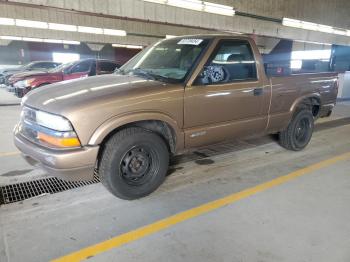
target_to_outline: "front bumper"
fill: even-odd
[[[51,175],[59,177],[65,180],[74,181],[85,181],[93,179],[95,166],[99,149],[99,146],[87,147],[71,150],[66,149],[62,150],[54,150],[39,146],[23,137],[18,131],[16,126],[14,133],[14,142],[16,146],[22,153],[22,155],[27,162],[32,165],[38,165]]]

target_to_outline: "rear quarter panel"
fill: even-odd
[[[268,132],[280,131],[286,127],[290,121],[296,107],[305,98],[314,97],[319,99],[321,105],[331,104],[336,102],[337,92],[337,81],[338,77],[337,73],[319,73],[317,74],[312,74],[294,75],[283,77],[274,77],[270,78],[270,82],[272,90],[272,95],[270,108]]]

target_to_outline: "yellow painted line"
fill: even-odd
[[[350,152],[328,159],[293,172],[287,175],[279,177],[270,181],[228,196],[202,205],[186,211],[177,214],[129,232],[120,235],[105,241],[82,249],[57,259],[53,260],[53,262],[69,262],[80,261],[92,256],[94,256],[112,249],[137,240],[175,225],[182,222],[209,212],[228,205],[258,193],[285,183],[299,177],[329,166],[344,160],[350,159]]]
[[[18,155],[21,153],[18,151],[14,152],[0,152],[0,157],[4,157]]]

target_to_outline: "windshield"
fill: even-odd
[[[163,40],[145,49],[128,62],[116,72],[120,74],[133,74],[157,79],[158,80],[168,82],[180,82],[184,81],[199,57],[208,44],[209,40],[207,39],[191,38],[173,38],[175,39]]]
[[[66,69],[67,68],[71,67],[72,65],[76,63],[77,62],[72,62],[68,63],[62,64],[58,66],[57,67],[52,69],[47,72],[51,73],[55,73],[60,72]]]
[[[31,69],[32,67],[35,63],[36,62],[33,62],[29,63],[20,67],[19,69]]]

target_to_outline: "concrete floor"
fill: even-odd
[[[21,100],[22,99],[17,97],[12,93],[7,91],[6,88],[0,86],[0,106],[9,105],[16,105],[20,104]]]
[[[350,151],[350,125],[335,125],[325,122],[320,124],[308,149],[298,153],[286,151],[269,137],[237,142],[203,149],[198,153],[176,158],[165,184],[149,197],[135,201],[124,201],[114,198],[99,184],[84,187],[52,195],[32,199],[0,207],[0,261],[46,261],[60,257],[83,248],[208,202],[277,178],[309,165]],[[336,164],[308,174],[297,179],[200,216],[191,219],[154,234],[90,258],[89,261],[252,261],[305,261],[350,262],[350,206],[350,161],[342,161]],[[17,154],[0,156],[0,185],[26,180],[46,175],[41,171],[25,165]],[[0,107],[1,152],[15,152],[10,137],[12,126],[17,120],[19,107]],[[337,107],[333,120],[350,116],[350,107],[343,103]]]

